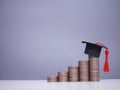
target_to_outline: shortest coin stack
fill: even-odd
[[[48,76],[47,79],[48,82],[57,82],[58,80],[58,76]]]
[[[79,75],[80,81],[89,81],[89,69],[88,71],[89,66],[88,61],[79,61]]]
[[[68,80],[68,72],[58,72],[58,81],[61,82],[67,82]]]
[[[75,82],[79,81],[78,72],[78,67],[69,66],[68,68],[69,78],[70,83],[71,82]]]

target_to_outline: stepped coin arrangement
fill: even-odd
[[[78,62],[78,66],[68,66],[68,72],[58,72],[58,76],[48,76],[48,82],[79,82],[94,81],[99,81],[99,66],[98,59],[93,57],[89,57],[90,60],[88,61],[89,60],[85,61],[80,61]]]

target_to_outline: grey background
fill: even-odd
[[[74,66],[78,65],[78,60],[87,60],[88,56],[84,54],[85,44],[80,43],[83,40],[95,43],[96,42],[101,42],[105,44],[109,48],[110,52],[109,60],[111,71],[110,73],[104,73],[103,68],[105,55],[104,54],[105,49],[102,49],[100,60],[100,73],[101,79],[108,78],[120,78],[120,46],[119,38],[120,34],[120,0],[0,0],[0,80],[6,79],[4,80],[12,79],[16,80],[18,79],[22,80],[23,79],[45,79],[49,75],[57,75],[57,71],[67,71],[67,66]]]

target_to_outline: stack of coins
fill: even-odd
[[[58,76],[48,76],[47,79],[48,82],[57,82],[58,80]]]
[[[89,81],[89,69],[88,71],[89,66],[88,61],[79,61],[79,75],[80,81]]]
[[[89,60],[90,70],[90,81],[99,81],[99,58],[97,57],[89,56]]]
[[[58,72],[58,81],[61,82],[67,82],[68,80],[68,72]]]
[[[75,82],[79,81],[78,72],[78,67],[69,66],[68,68],[69,78],[70,83],[71,82]]]

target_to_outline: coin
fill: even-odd
[[[75,82],[79,81],[78,75],[72,75],[74,76],[69,76],[69,81],[71,82]]]
[[[91,76],[90,79],[90,81],[99,81],[99,76]]]
[[[79,67],[79,71],[80,73],[83,72],[89,72],[88,67]]]
[[[81,82],[82,81],[89,81],[89,75],[88,71],[86,72],[80,72],[79,77]]]
[[[58,77],[58,81],[61,82],[67,82],[68,81],[68,77]]]
[[[69,66],[68,69],[69,76],[70,75],[78,75],[78,67]]]
[[[58,76],[61,77],[68,77],[68,72],[58,72]]]
[[[58,76],[48,76],[47,79],[48,82],[57,82],[58,80]]]
[[[88,62],[89,61],[79,61],[78,64],[79,62],[79,67],[89,67]]]

